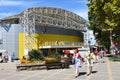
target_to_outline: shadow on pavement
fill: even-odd
[[[79,76],[83,75],[86,75],[88,73],[86,72],[81,72],[80,71]],[[92,71],[93,74],[98,72],[96,71]]]
[[[98,72],[96,71],[92,71],[93,74]]]
[[[86,75],[88,73],[86,72],[81,72],[80,71],[79,76],[82,75]]]

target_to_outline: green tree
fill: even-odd
[[[104,9],[105,13],[109,15],[106,16],[106,20],[105,23],[111,27],[113,28],[113,34],[119,35],[120,33],[120,0],[108,0],[108,4],[107,2],[106,4],[103,9]],[[120,42],[120,38],[116,36],[117,43],[118,42]]]
[[[103,9],[104,10],[106,15],[105,18],[105,22],[109,27],[114,28],[119,25],[120,20],[119,22],[120,19],[120,0],[106,0],[106,3]]]
[[[120,31],[119,25],[120,27],[120,0],[88,0],[88,3],[87,3],[89,11],[88,12],[88,17],[90,25],[90,26],[88,27],[94,31],[94,33],[98,33],[98,36],[97,34],[96,38],[100,44],[102,44],[107,47],[111,46],[110,45],[110,38],[109,40],[110,33],[108,32],[102,32],[102,29],[108,29],[112,28],[113,29],[112,33],[113,31],[113,34],[120,34],[119,30]]]

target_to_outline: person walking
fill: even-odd
[[[104,63],[103,57],[104,55],[104,51],[101,49],[99,52],[100,62]]]
[[[94,60],[94,54],[91,52],[87,52],[86,55],[87,65],[88,67],[87,68],[88,72],[87,70],[87,76],[89,76],[92,72],[93,65],[94,61],[93,58]]]
[[[99,60],[99,53],[97,49],[97,47],[94,51],[95,59],[96,61],[94,62],[98,62]]]
[[[73,56],[75,69],[76,69],[75,72],[76,72],[75,77],[76,79],[79,75],[80,69],[82,66],[82,61],[80,53],[78,53],[78,49],[75,49],[75,52]]]

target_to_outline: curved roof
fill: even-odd
[[[22,22],[27,22],[24,20],[28,20],[26,19],[30,20],[34,18],[35,20],[35,24],[42,25],[40,24],[47,25],[57,26],[60,27],[67,28],[79,30],[83,30],[84,26],[85,28],[86,23],[87,23],[85,19],[84,19],[78,15],[74,13],[60,8],[46,7],[38,7],[34,8],[29,8],[25,10],[21,13],[17,15],[10,16],[6,18],[1,19],[0,22],[15,23],[21,23],[26,24]]]
[[[27,9],[30,13],[31,10],[34,14],[35,13],[45,16],[48,16],[53,18],[57,18],[58,19],[63,20],[67,19],[69,21],[73,21],[81,23],[85,23],[86,22],[83,18],[78,15],[74,13],[60,8],[46,7],[39,7],[35,8],[31,8]],[[25,9],[25,11],[26,11],[26,10]]]

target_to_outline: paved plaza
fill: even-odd
[[[120,62],[117,62],[109,61],[107,57],[104,58],[105,62],[106,63],[95,63],[94,65],[92,74],[89,76],[87,76],[87,67],[85,63],[83,63],[83,67],[80,70],[80,76],[76,78],[75,77],[75,69],[73,65],[72,66],[71,64],[69,69],[52,69],[48,70],[42,69],[44,70],[37,70],[29,71],[25,70],[21,71],[16,71],[16,63],[18,62],[11,63],[13,62],[9,63],[0,63],[0,80],[120,80]]]

